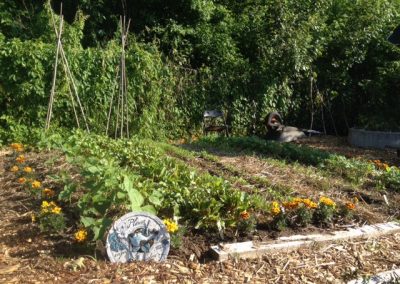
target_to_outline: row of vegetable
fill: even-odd
[[[290,162],[297,162],[306,165],[313,166],[332,176],[340,176],[350,182],[357,184],[361,184],[367,181],[372,181],[377,189],[400,191],[400,168],[395,166],[391,166],[379,160],[369,161],[353,158],[346,158],[345,156],[331,153],[306,146],[289,143],[280,143],[273,141],[268,141],[255,137],[232,137],[228,138],[211,136],[212,137],[205,137],[194,143],[195,146],[207,148],[211,146],[216,148],[227,149],[235,151],[239,151],[255,152],[262,155],[279,159],[283,159]]]

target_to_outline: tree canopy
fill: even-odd
[[[262,122],[266,114],[273,110],[282,112],[289,123],[308,128],[312,120],[314,129],[343,134],[352,126],[395,130],[399,128],[400,114],[394,106],[400,105],[399,85],[400,79],[400,51],[386,39],[400,23],[400,0],[359,0],[355,1],[335,0],[245,0],[241,1],[221,0],[140,0],[135,1],[69,0],[63,2],[63,13],[67,22],[63,39],[66,51],[93,128],[103,132],[120,55],[119,36],[119,22],[121,14],[131,19],[130,36],[126,58],[131,106],[132,124],[137,133],[150,137],[182,135],[186,133],[194,133],[200,129],[202,111],[206,109],[224,109],[234,132],[240,134],[259,134],[264,130]],[[59,14],[61,1],[45,1],[5,0],[0,2],[0,122],[4,129],[13,125],[43,126],[51,82],[51,77],[54,63],[56,39],[51,21],[50,8]],[[65,77],[60,71],[55,112],[58,126],[73,127]]]

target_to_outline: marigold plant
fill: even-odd
[[[80,243],[84,242],[87,238],[88,233],[87,232],[85,229],[81,229],[77,231],[74,235],[76,241]]]
[[[47,188],[45,188],[42,192],[44,196],[48,197],[49,198],[54,197],[55,195],[55,191],[51,189]]]
[[[13,143],[10,145],[12,149],[18,152],[22,152],[23,150],[23,144],[19,143]]]
[[[285,202],[282,204],[284,208],[289,210],[294,209],[295,209],[299,206],[299,202],[295,201],[288,201],[290,202]]]
[[[34,170],[30,167],[29,166],[25,167],[24,168],[23,170],[25,171],[23,172],[30,173]]]
[[[37,189],[41,187],[41,182],[36,180],[35,180],[31,183],[32,187],[32,188]]]
[[[18,179],[18,183],[22,184],[26,182],[28,180],[24,177],[22,177]]]
[[[272,202],[271,213],[274,215],[278,215],[281,211],[280,207],[278,202]]]
[[[319,201],[320,203],[330,207],[335,207],[336,205],[336,203],[331,199],[327,197],[321,197]]]
[[[243,210],[240,214],[241,219],[246,220],[248,220],[250,217],[249,211],[248,213],[245,209],[244,212]]]
[[[346,202],[346,204],[345,205],[348,210],[354,210],[356,206],[355,205],[354,203],[350,202]]]
[[[169,219],[164,219],[163,222],[165,225],[168,232],[173,233],[177,231],[178,229],[179,228],[177,223],[171,219],[167,218]]]
[[[318,204],[314,202],[309,199],[303,199],[302,202],[307,208],[312,209],[316,209],[318,206]]]
[[[24,155],[20,155],[16,158],[16,162],[20,163],[24,163],[25,161],[25,156]]]
[[[41,207],[41,213],[44,214],[52,213],[55,214],[60,214],[61,212],[61,208],[54,203],[56,202],[50,201],[52,202],[44,201],[43,200]]]
[[[19,167],[15,165],[9,170],[12,172],[18,172],[19,171]]]

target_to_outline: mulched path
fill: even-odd
[[[267,254],[261,258],[252,260],[241,260],[233,259],[223,263],[209,260],[198,261],[196,256],[192,262],[185,255],[173,254],[164,263],[148,263],[112,264],[98,251],[88,250],[73,244],[71,239],[48,235],[41,233],[36,224],[31,222],[31,212],[35,205],[33,200],[26,192],[19,190],[17,185],[6,170],[7,152],[0,151],[0,231],[0,283],[150,283],[305,283],[338,283],[387,270],[400,268],[400,233],[375,239],[346,242],[323,245],[293,251]]]
[[[371,149],[355,147],[348,144],[346,137],[338,137],[327,135],[325,136],[316,136],[298,140],[296,144],[306,145],[310,147],[315,148],[326,151],[343,155],[349,158],[361,158],[367,160],[380,160],[391,165],[400,166],[400,159],[397,155],[396,150],[392,149]]]

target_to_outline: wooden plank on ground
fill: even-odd
[[[332,232],[327,234],[296,235],[288,237],[281,237],[274,241],[268,242],[256,242],[250,241],[238,243],[225,244],[221,244],[217,246],[212,246],[211,251],[219,261],[223,261],[233,257],[248,258],[256,258],[268,252],[275,251],[287,251],[302,247],[310,246],[316,243],[321,243],[350,240],[357,238],[375,238],[384,235],[400,232],[400,224],[397,222],[389,222],[372,225],[367,225],[357,228],[352,228],[345,230]]]

